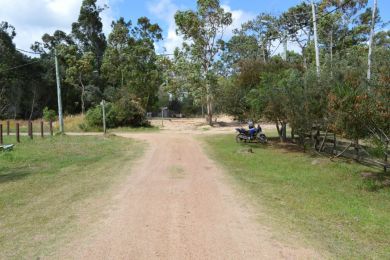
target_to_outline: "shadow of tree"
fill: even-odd
[[[28,176],[33,173],[32,171],[25,167],[17,169],[9,169],[5,168],[1,169],[0,174],[0,184],[8,182],[16,181],[27,177]]]
[[[363,188],[369,191],[374,191],[372,192],[378,191],[384,189],[390,189],[390,176],[389,174],[374,172],[362,172],[361,175],[363,179]]]

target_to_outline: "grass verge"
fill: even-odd
[[[210,150],[213,157],[223,165],[239,186],[241,190],[257,203],[264,213],[269,223],[281,228],[281,232],[286,234],[290,231],[300,235],[320,250],[326,251],[338,258],[355,259],[390,259],[390,191],[389,186],[378,186],[377,180],[362,177],[362,173],[366,176],[373,176],[377,174],[371,169],[358,164],[341,161],[332,162],[328,159],[268,146],[250,145],[254,153],[248,153],[248,146],[234,142],[234,137],[230,135],[205,137],[205,141]]]
[[[134,141],[117,137],[80,137],[59,136],[51,138],[29,140],[24,136],[21,144],[17,145],[12,152],[0,153],[0,259],[19,258],[35,259],[49,255],[68,242],[75,236],[86,229],[85,227],[98,220],[110,202],[112,191],[128,175],[129,171],[127,167],[131,166],[131,160],[139,156],[142,152],[142,145]],[[12,142],[14,138],[7,140],[4,141]]]
[[[65,132],[103,132],[103,128],[93,128],[83,129],[79,127],[85,123],[83,115],[64,116],[64,128]],[[156,132],[160,130],[160,128],[156,126],[151,126],[149,127],[122,127],[111,129],[107,129],[108,132]],[[24,120],[20,120],[16,121],[14,120],[10,120],[10,133],[15,135],[16,129],[16,122],[19,122],[20,126],[20,133],[28,133],[28,121]],[[33,132],[35,135],[39,135],[41,130],[41,120],[32,120],[33,128]],[[49,122],[44,121],[43,127],[45,136],[50,134],[50,127]],[[53,133],[59,132],[59,126],[58,121],[53,121]],[[6,121],[0,121],[3,125],[3,130],[5,134],[6,131]]]

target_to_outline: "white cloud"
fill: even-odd
[[[6,21],[15,26],[17,35],[15,38],[15,43],[18,48],[29,50],[30,46],[36,41],[40,41],[43,34],[48,33],[52,34],[56,30],[62,30],[68,33],[71,31],[71,24],[77,20],[79,13],[82,0],[0,0],[0,21]],[[102,19],[104,26],[104,32],[108,33],[113,16],[111,8],[102,13]],[[114,0],[98,0],[99,5],[109,4]]]
[[[170,0],[161,0],[148,3],[148,8],[149,12],[158,18],[162,20],[168,24],[168,30],[164,38],[164,42],[163,42],[162,46],[157,46],[159,50],[157,51],[165,52],[170,54],[174,52],[175,48],[181,46],[183,42],[183,38],[176,33],[177,28],[175,23],[174,16],[179,7]]]
[[[176,33],[177,28],[175,23],[174,16],[177,10],[182,9],[188,9],[184,6],[180,7],[178,6],[171,0],[156,0],[148,3],[148,8],[149,12],[154,15],[168,24],[168,30],[161,48],[159,45],[160,49],[165,49],[167,53],[173,53],[176,47],[180,47],[183,42],[183,38]],[[233,11],[228,4],[224,4],[220,6],[226,11],[232,13],[233,24],[226,28],[225,34],[225,38],[229,38],[233,35],[233,30],[240,27],[242,23],[243,23],[255,17],[256,16],[243,10],[238,9]]]
[[[228,12],[232,13],[232,23],[226,30],[225,35],[230,38],[233,34],[233,30],[236,29],[240,28],[242,24],[246,22],[255,18],[255,14],[250,13],[240,9],[232,10],[230,6],[226,4],[224,4],[220,6],[227,12]]]

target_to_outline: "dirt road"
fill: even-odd
[[[250,206],[235,195],[221,170],[206,156],[197,140],[188,134],[150,133],[152,134],[119,134],[125,137],[134,138],[148,142],[149,147],[144,156],[132,170],[132,173],[115,198],[114,208],[95,233],[74,243],[73,248],[67,250],[60,258],[85,259],[278,259],[282,258],[293,259],[312,259],[318,257],[313,251],[296,246],[286,245],[275,240],[271,229],[257,222]]]

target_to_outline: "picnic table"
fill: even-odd
[[[14,145],[12,144],[8,145],[0,145],[0,151],[11,151],[13,149]]]

